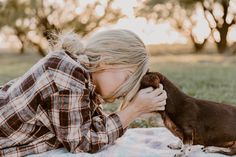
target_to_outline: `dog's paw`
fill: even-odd
[[[202,148],[203,152],[208,153],[212,153],[223,152],[221,151],[226,152],[230,152],[230,149],[229,148],[225,148],[212,146],[210,146]]]
[[[188,157],[188,156],[185,150],[183,149],[181,149],[179,153],[175,154],[174,157]]]
[[[205,147],[201,149],[204,151],[202,152],[209,153],[214,153],[216,151],[214,147]]]
[[[174,157],[189,157],[183,152],[180,153],[176,154],[175,153]]]
[[[178,150],[182,148],[182,145],[178,143],[177,144],[173,143],[166,146],[171,149]]]

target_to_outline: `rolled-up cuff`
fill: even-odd
[[[123,126],[119,117],[116,113],[113,113],[108,116],[107,127],[108,131],[107,129],[108,137],[108,143],[110,144],[114,143],[115,140],[123,135],[127,129],[128,128],[123,128]]]

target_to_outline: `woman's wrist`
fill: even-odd
[[[137,104],[131,102],[129,106],[130,108],[130,109],[136,117],[136,118],[140,116],[142,113],[139,108]]]
[[[136,119],[140,114],[136,108],[134,104],[127,106],[124,110],[120,111],[119,111],[116,113],[119,117],[124,128],[128,127],[128,125]]]

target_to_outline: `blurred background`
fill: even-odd
[[[51,37],[49,32],[59,32],[74,29],[86,42],[86,38],[95,33],[104,30],[118,28],[128,29],[133,31],[140,36],[146,45],[151,55],[151,70],[161,72],[182,89],[186,93],[194,97],[233,104],[236,104],[236,7],[236,0],[0,0],[0,85],[25,73],[34,64],[41,58],[47,54],[49,45],[48,41]],[[145,119],[137,119],[130,127],[150,127],[163,125],[158,121],[158,116]],[[105,105],[105,111],[110,112],[115,111],[119,102]]]

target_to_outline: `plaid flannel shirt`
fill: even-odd
[[[73,153],[86,152],[96,152],[101,150],[112,143],[124,133],[125,129],[123,129],[121,122],[117,114],[113,113],[107,116],[99,106],[101,100],[94,90],[95,86],[91,82],[91,75],[79,62],[76,56],[67,52],[51,52],[37,63],[27,72],[19,78],[7,83],[0,88],[0,156],[6,156],[15,157],[24,156],[43,152],[62,147]]]

